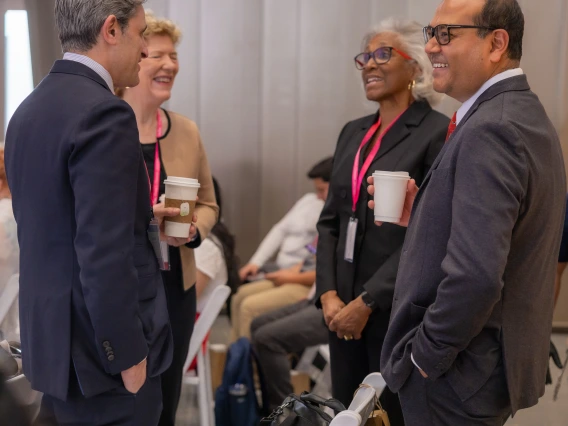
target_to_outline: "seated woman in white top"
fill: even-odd
[[[287,269],[299,264],[308,259],[311,253],[304,247],[313,241],[317,234],[316,226],[327,196],[333,159],[329,157],[315,164],[307,175],[314,185],[315,193],[305,194],[279,222],[273,226],[261,243],[248,263],[240,269],[239,274],[242,281],[246,281],[248,277],[253,277],[261,271],[266,272],[272,272],[279,269]],[[267,262],[276,254],[275,265],[268,266]]]
[[[232,324],[231,339],[233,341],[241,337],[250,337],[250,327],[252,320],[262,314],[297,302],[306,298],[315,279],[315,260],[313,247],[317,232],[316,225],[327,195],[333,162],[332,158],[326,158],[311,169],[307,176],[314,182],[317,194],[309,194],[303,197],[278,224],[274,226],[262,243],[249,264],[242,268],[239,274],[242,280],[258,273],[263,263],[279,248],[276,271],[266,273],[262,278],[256,277],[258,281],[240,286],[231,303],[231,320]]]

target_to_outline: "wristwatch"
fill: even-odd
[[[361,297],[366,306],[373,310],[376,308],[376,303],[374,299],[365,291],[361,293]]]

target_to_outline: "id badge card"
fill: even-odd
[[[160,269],[165,271],[169,271],[170,269],[169,254],[169,246],[166,241],[160,240],[160,249],[162,257],[163,264],[163,268],[161,265]]]
[[[170,270],[169,259],[169,255],[168,246],[166,242],[160,240],[160,234],[159,223],[157,219],[153,218],[150,222],[148,229],[148,237],[152,245],[154,253],[158,262],[160,270],[166,271]]]
[[[346,240],[345,247],[344,260],[351,263],[353,262],[355,242],[356,235],[358,222],[358,219],[354,217],[351,217],[348,224]]]

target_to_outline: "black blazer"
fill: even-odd
[[[340,134],[336,149],[328,196],[317,226],[319,234],[316,284],[317,288],[316,298],[318,306],[320,296],[327,291],[336,290],[340,298],[347,304],[366,290],[377,303],[377,311],[390,312],[401,249],[407,229],[390,223],[379,227],[374,224],[374,212],[367,207],[368,198],[366,177],[363,182],[355,215],[358,221],[353,264],[344,260],[345,245],[347,226],[352,215],[352,201],[351,174],[356,153],[367,131],[378,119],[380,111],[375,114],[347,123]],[[447,117],[433,110],[427,102],[417,101],[412,104],[384,136],[379,150],[367,173],[369,177],[375,170],[396,171],[407,171],[419,186],[443,146],[449,122]]]
[[[20,308],[23,369],[33,388],[61,399],[67,398],[71,365],[76,372],[83,394],[88,397],[122,385],[119,373],[148,357],[148,375],[157,376],[171,363],[172,347],[165,295],[157,262],[146,233],[151,216],[148,177],[142,156],[134,113],[127,103],[116,97],[97,73],[80,63],[63,60],[55,63],[50,73],[18,108],[9,124],[5,147],[6,169],[11,190],[20,246]]]

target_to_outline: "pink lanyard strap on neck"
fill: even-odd
[[[379,117],[378,121],[371,127],[364,137],[355,157],[352,173],[352,211],[355,212],[359,198],[363,180],[381,145],[384,136],[392,127],[406,110],[398,115],[382,133],[378,135],[377,140],[371,151],[365,160],[360,172],[359,167],[361,151],[366,144],[370,141],[380,126],[381,122],[381,118]]]
[[[161,168],[160,157],[159,144],[159,140],[162,135],[162,120],[159,109],[156,116],[157,118],[156,143],[154,161],[154,168],[153,185],[151,185],[151,206],[157,204],[158,199],[159,195],[160,181]]]

